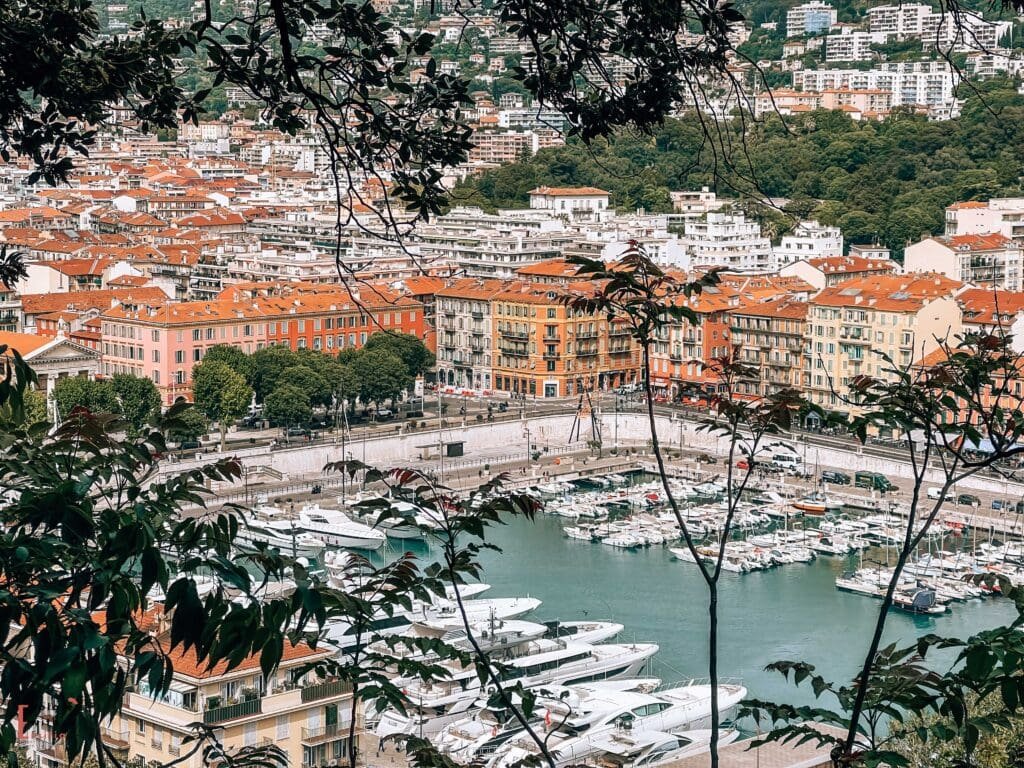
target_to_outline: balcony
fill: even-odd
[[[582,357],[595,356],[599,354],[599,349],[597,345],[581,347],[578,347],[576,353],[577,357]]]
[[[560,336],[557,334],[549,334],[545,333],[543,337],[544,342],[549,343],[558,343],[560,340]]]
[[[500,333],[504,337],[512,339],[520,339],[524,341],[528,339],[529,335],[527,331],[505,330],[501,330]]]
[[[310,745],[342,738],[347,738],[348,734],[348,723],[336,723],[312,729],[306,728],[302,728],[301,735],[301,740],[303,744]]]
[[[255,698],[250,700],[235,703],[213,709],[207,709],[203,714],[203,723],[209,725],[246,717],[262,713],[262,699]]]
[[[559,359],[560,355],[558,352],[543,352],[543,360],[555,360]]]
[[[631,336],[632,330],[628,325],[619,325],[609,327],[609,336],[615,337]]]
[[[632,346],[629,344],[610,344],[608,350],[609,354],[630,354],[632,351]]]
[[[348,681],[327,681],[306,686],[301,689],[301,700],[304,704],[322,699],[342,696],[352,692],[352,686]]]
[[[111,749],[117,751],[121,751],[129,749],[130,743],[130,734],[128,729],[115,729],[108,727],[103,727],[101,730],[101,736],[104,744]]]
[[[598,330],[581,330],[576,333],[576,339],[592,339],[598,337]]]
[[[473,320],[482,321],[484,318],[484,313],[481,311],[474,311],[470,313]]]

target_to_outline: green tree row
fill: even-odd
[[[361,350],[347,349],[336,355],[310,349],[293,350],[286,346],[271,346],[247,355],[235,347],[221,344],[208,350],[203,361],[195,366],[192,379],[195,404],[206,416],[220,424],[223,437],[229,424],[244,415],[253,399],[264,405],[264,416],[274,425],[286,427],[310,423],[314,409],[339,406],[343,401],[382,405],[397,398],[434,364],[434,356],[416,336],[394,333],[372,334]]]

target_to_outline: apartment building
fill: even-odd
[[[670,197],[673,207],[673,213],[685,219],[691,219],[700,218],[711,212],[717,211],[727,204],[726,200],[719,199],[716,192],[705,186],[699,190],[670,191]]]
[[[900,40],[916,37],[921,37],[929,24],[929,20],[933,13],[932,7],[924,4],[900,4],[878,6],[867,10],[869,31],[893,36]]]
[[[780,276],[800,278],[818,290],[836,285],[848,280],[876,275],[884,275],[898,272],[899,264],[887,258],[873,258],[852,255],[848,256],[835,256],[805,259],[788,264],[779,271]]]
[[[529,211],[503,211],[498,214],[487,214],[478,208],[454,208],[445,216],[417,227],[415,247],[424,264],[453,264],[470,276],[489,277],[513,277],[517,269],[526,265],[558,257],[579,236],[565,222],[543,210]]]
[[[765,91],[754,96],[754,114],[758,117],[768,114],[777,113],[783,115],[788,115],[806,112],[821,108],[821,94],[815,91],[778,88]]]
[[[805,387],[807,396],[818,405],[839,410],[851,410],[841,398],[848,394],[851,381],[861,375],[887,378],[888,365],[878,353],[886,355],[898,366],[908,366],[936,350],[941,339],[954,337],[962,330],[962,312],[954,297],[962,284],[937,273],[922,273],[904,276],[874,276],[850,280],[823,290],[811,298],[807,326],[808,347],[811,358],[811,372]]]
[[[1012,292],[988,288],[967,288],[956,295],[963,312],[963,331],[985,334],[1011,335],[1013,350],[1018,353],[1024,352],[1024,292]]]
[[[821,92],[832,89],[880,90],[892,93],[891,106],[916,105],[938,105],[951,103],[960,80],[959,74],[944,61],[921,61],[917,62],[884,62],[868,70],[829,68],[795,70],[792,74],[794,89],[806,91]]]
[[[844,240],[841,230],[837,227],[825,226],[814,220],[798,222],[791,234],[783,236],[778,246],[773,247],[774,266],[775,270],[801,260],[843,256]]]
[[[986,202],[976,201],[959,202],[947,207],[945,214],[945,235],[949,236],[958,235],[996,233],[1017,241],[1024,242],[1024,198],[995,198]]]
[[[880,89],[859,89],[841,88],[839,89],[825,89],[820,96],[821,108],[831,110],[854,110],[863,117],[880,119],[890,113],[892,102],[892,92]]]
[[[436,359],[437,381],[451,386],[481,390],[489,390],[492,386],[492,362],[493,354],[492,299],[508,287],[505,281],[470,279],[454,280],[435,292]]]
[[[108,743],[114,748],[144,760],[146,765],[160,765],[176,759],[183,768],[199,768],[204,764],[201,753],[182,759],[192,746],[185,741],[193,732],[189,725],[198,721],[217,728],[222,745],[227,750],[273,744],[285,751],[288,766],[311,768],[340,764],[346,758],[351,717],[351,686],[344,682],[324,679],[305,669],[331,656],[332,649],[313,649],[303,643],[292,645],[286,643],[279,668],[270,679],[262,676],[258,657],[250,657],[229,672],[223,663],[211,669],[197,662],[194,651],[171,650],[169,654],[175,670],[169,691],[162,697],[153,696],[144,683],[126,695],[122,712],[108,728]]]
[[[557,215],[578,216],[587,216],[597,214],[608,209],[609,205],[609,193],[603,190],[591,187],[559,187],[541,186],[529,191],[530,209],[549,211]]]
[[[837,10],[829,4],[817,0],[792,7],[787,11],[786,22],[786,33],[788,37],[799,37],[827,32],[838,21]]]
[[[310,348],[334,354],[345,348],[360,348],[371,334],[385,329],[424,337],[423,305],[382,286],[366,286],[355,296],[343,288],[294,287],[280,284],[228,289],[217,301],[203,302],[122,304],[102,313],[103,372],[107,375],[124,372],[151,379],[161,392],[163,402],[169,404],[182,397],[191,399],[191,370],[209,347],[227,343],[249,354],[268,345],[283,344],[295,349]]]
[[[982,234],[965,234],[927,238],[906,248],[904,255],[904,268],[907,273],[935,271],[955,280],[974,285],[1019,292],[1022,287],[1022,263],[1024,259],[1023,246],[999,233]]]
[[[743,213],[708,213],[704,220],[685,222],[684,235],[681,241],[689,257],[689,264],[694,267],[715,266],[738,271],[767,271],[771,268],[772,252],[770,239],[762,236],[759,224],[755,221],[747,221]]]
[[[879,57],[871,46],[883,44],[887,41],[887,35],[856,30],[843,26],[840,33],[828,35],[826,39],[826,62],[849,61],[870,61]]]
[[[651,384],[655,391],[673,399],[686,394],[704,394],[717,392],[720,378],[714,368],[714,361],[729,354],[732,346],[728,313],[739,305],[739,292],[725,283],[707,288],[698,296],[687,298],[681,296],[671,299],[679,306],[689,307],[700,319],[696,324],[685,321],[671,322],[659,329],[651,356]]]
[[[522,394],[531,397],[560,397],[607,389],[639,380],[639,352],[624,325],[609,322],[602,316],[582,314],[566,306],[562,300],[563,291],[550,286],[522,284],[500,291],[492,297],[493,357],[493,389]]]
[[[991,50],[997,46],[1000,39],[1011,28],[1012,23],[1003,21],[995,22],[984,19],[982,15],[972,11],[963,10],[954,19],[950,13],[922,4],[880,5],[868,10],[869,31],[893,37],[898,40],[920,38],[925,47],[951,48],[957,51]]]
[[[744,303],[729,312],[731,340],[740,361],[756,369],[759,373],[758,378],[740,382],[740,394],[762,397],[767,397],[787,389],[803,389],[809,384],[811,359],[807,337],[807,323],[809,304],[805,301],[796,301],[785,295],[771,300]]]

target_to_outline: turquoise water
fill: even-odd
[[[560,531],[566,520],[543,515],[533,522],[519,520],[491,530],[488,539],[502,548],[502,554],[484,553],[485,581],[493,587],[485,596],[531,595],[545,601],[536,614],[540,619],[608,619],[625,624],[624,639],[656,642],[661,646],[652,670],[667,682],[706,676],[707,640],[706,588],[695,566],[675,561],[666,547],[629,551],[566,538]],[[783,659],[810,661],[829,679],[845,681],[853,676],[865,652],[880,603],[872,598],[836,591],[834,578],[857,563],[855,559],[820,557],[809,565],[794,564],[746,575],[723,573],[720,588],[720,675],[742,679],[752,697],[807,704],[814,697],[799,694],[777,674],[763,671],[768,662]],[[889,617],[886,641],[908,641],[927,632],[960,637],[1009,621],[1015,613],[1011,602],[993,599],[956,604],[944,615],[924,618],[895,612]],[[426,559],[431,558],[422,543],[419,554]]]

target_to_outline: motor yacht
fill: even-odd
[[[329,547],[374,550],[381,548],[387,542],[383,532],[359,522],[353,520],[340,510],[326,509],[315,504],[309,504],[300,509],[297,524],[300,529],[323,540]]]

